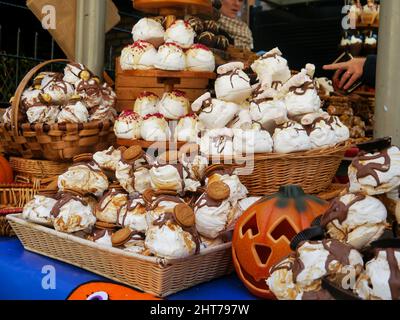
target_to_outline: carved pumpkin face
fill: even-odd
[[[268,277],[270,268],[291,252],[290,246],[290,242],[295,235],[301,231],[309,227],[314,219],[324,213],[328,207],[328,203],[316,197],[304,194],[304,192],[299,186],[283,186],[277,194],[265,197],[260,200],[245,211],[236,224],[233,237],[232,248],[233,259],[236,271],[239,277],[245,285],[254,295],[265,298],[275,298],[269,290],[265,281]]]

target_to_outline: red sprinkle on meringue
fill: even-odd
[[[126,109],[122,111],[118,118],[118,120],[123,120],[125,118],[130,118],[135,119],[135,120],[140,118],[140,115],[132,110]]]
[[[141,92],[138,96],[138,98],[141,98],[153,96],[159,98],[158,95],[154,94],[156,93],[145,91]]]
[[[193,113],[191,113],[180,117],[179,120],[185,118],[190,118],[197,119],[197,114]]]
[[[211,51],[208,47],[202,44],[199,43],[192,45],[193,46],[189,49],[202,49],[206,51]]]
[[[149,114],[144,117],[144,120],[149,120],[147,119],[154,117],[159,118],[161,119],[165,117],[160,113],[156,113],[154,114]]]
[[[178,44],[174,42],[167,42],[162,46],[171,46],[179,48],[181,51],[182,49],[182,47]]]
[[[186,93],[182,91],[178,90],[173,90],[171,93],[177,97],[186,97]]]

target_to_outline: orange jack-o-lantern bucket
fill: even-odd
[[[290,185],[279,188],[279,192],[273,195],[265,197],[260,200],[245,211],[236,224],[233,237],[232,248],[233,260],[236,271],[239,277],[251,293],[260,297],[273,299],[274,295],[270,291],[265,281],[268,277],[270,268],[291,252],[290,247],[290,242],[295,235],[301,231],[309,227],[314,219],[324,213],[328,207],[328,203],[314,196],[306,195],[301,187]]]

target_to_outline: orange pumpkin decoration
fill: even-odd
[[[14,179],[13,175],[13,171],[7,159],[2,156],[0,156],[0,183],[3,184],[12,183]]]
[[[161,300],[147,293],[142,293],[126,286],[109,282],[93,281],[81,285],[75,289],[69,296],[66,300]]]
[[[252,294],[260,297],[273,299],[274,295],[269,290],[265,281],[268,277],[270,268],[291,252],[290,246],[290,242],[295,235],[301,231],[309,227],[314,219],[324,213],[330,204],[314,196],[306,195],[301,187],[290,185],[279,188],[279,192],[273,195],[265,197],[257,202],[245,211],[236,224],[233,236],[232,247],[233,260],[236,271],[241,280]]]

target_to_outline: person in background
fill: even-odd
[[[370,55],[365,58],[354,58],[346,62],[342,63],[333,64],[323,66],[324,70],[336,70],[332,80],[334,87],[341,89],[348,90],[356,81],[360,79],[365,84],[371,87],[375,87],[376,81],[376,65],[377,55]]]
[[[218,26],[223,30],[227,32],[234,40],[235,47],[251,50],[254,48],[252,33],[247,24],[239,19],[238,15],[242,8],[244,1],[242,0],[222,0],[221,15],[220,19],[218,21]]]

